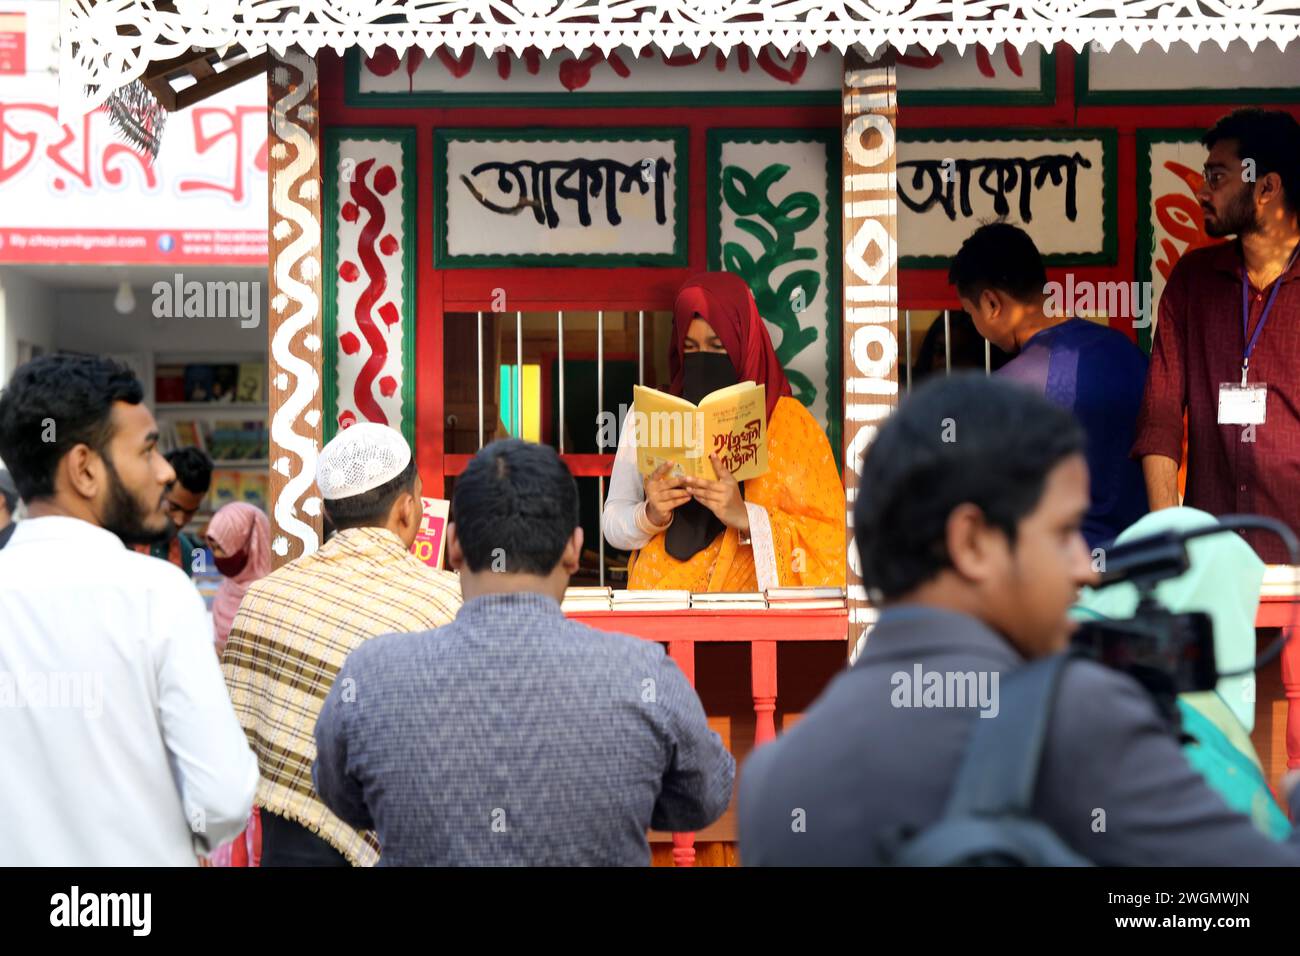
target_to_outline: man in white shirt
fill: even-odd
[[[133,373],[107,358],[57,355],[38,358],[17,369],[0,397],[0,450],[28,510],[0,557],[0,784],[0,865],[196,865],[196,857],[241,832],[251,808],[259,771],[225,690],[202,600],[179,567],[128,550],[123,544],[149,543],[167,532],[166,490],[176,474],[157,449],[158,430]]]

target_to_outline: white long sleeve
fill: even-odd
[[[210,635],[210,628],[202,600],[192,587],[181,595],[161,647],[162,659],[158,675],[158,712],[163,741],[175,776],[177,788],[199,852],[209,853],[244,829],[252,807],[259,776],[258,764],[234,713]]]
[[[610,478],[609,491],[604,506],[602,521],[602,531],[607,542],[615,548],[630,551],[638,550],[648,544],[652,536],[641,530],[636,521],[636,514],[645,499],[643,483],[636,464],[636,454],[630,411],[622,423],[619,442]]]
[[[196,866],[197,856],[236,835],[247,821],[258,780],[258,765],[234,714],[216,656],[202,600],[181,570],[170,563],[127,550],[113,533],[72,517],[50,516],[21,521],[0,557],[0,695],[15,674],[25,695],[0,720],[0,751],[12,772],[0,773],[0,865],[49,866]]]

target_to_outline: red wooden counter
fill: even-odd
[[[1255,743],[1270,782],[1276,785],[1276,779],[1282,770],[1300,768],[1300,634],[1289,641],[1282,652],[1280,666],[1274,663],[1257,675],[1257,719]],[[1256,621],[1257,628],[1290,628],[1293,623],[1293,613],[1297,611],[1297,598],[1266,596],[1261,599]],[[1271,713],[1279,691],[1286,703],[1284,715]],[[1275,637],[1270,634],[1258,645],[1261,652]]]
[[[778,646],[783,644],[836,643],[842,651],[841,662],[847,657],[847,611],[843,609],[804,611],[770,609],[749,611],[715,611],[575,612],[566,616],[596,628],[630,634],[665,644],[670,655],[694,686],[697,644],[749,644],[750,663],[749,686],[755,723],[753,744],[757,746],[776,737],[775,715],[778,701]],[[1300,640],[1288,643],[1279,667],[1276,663],[1258,674],[1257,715],[1254,742],[1272,784],[1287,767],[1300,767]],[[1263,597],[1257,615],[1258,628],[1286,628],[1292,624],[1293,598]],[[672,856],[675,866],[691,866],[696,863],[695,834],[674,834]]]
[[[843,658],[847,657],[847,609],[810,610],[786,610],[770,609],[748,611],[604,611],[570,613],[566,616],[598,629],[625,633],[666,644],[668,653],[694,686],[696,674],[696,644],[708,643],[749,644],[750,654],[750,687],[755,718],[755,747],[776,737],[775,715],[778,697],[778,643],[836,642],[843,650]],[[673,862],[680,867],[695,865],[695,834],[673,834]]]

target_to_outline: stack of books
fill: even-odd
[[[611,607],[611,587],[582,586],[567,588],[561,606],[563,612],[609,611]]]
[[[836,587],[780,587],[767,589],[764,593],[770,608],[780,610],[842,609],[847,607],[845,589]]]
[[[693,609],[708,611],[765,610],[768,605],[762,592],[712,592],[710,593],[692,593],[691,598],[691,605]]]
[[[1300,589],[1297,585],[1297,579],[1298,569],[1290,565],[1267,565],[1261,589],[1261,595],[1268,597],[1293,597],[1300,596]]]
[[[687,590],[638,590],[616,589],[612,592],[612,611],[656,611],[687,610],[691,609],[691,593]]]

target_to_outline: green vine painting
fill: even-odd
[[[805,374],[790,368],[790,360],[817,341],[819,330],[800,327],[799,314],[820,292],[821,277],[815,269],[798,269],[784,276],[775,289],[772,285],[774,272],[792,262],[817,259],[815,248],[795,245],[798,234],[817,222],[822,211],[821,200],[809,191],[794,192],[774,204],[767,193],[791,170],[787,164],[769,165],[754,176],[740,166],[725,165],[721,178],[722,199],[737,217],[735,227],[757,239],[763,252],[755,259],[744,243],[726,241],[722,247],[723,268],[744,278],[754,294],[759,313],[782,332],[776,355],[785,370],[795,397],[807,407],[816,399],[816,388]]]

